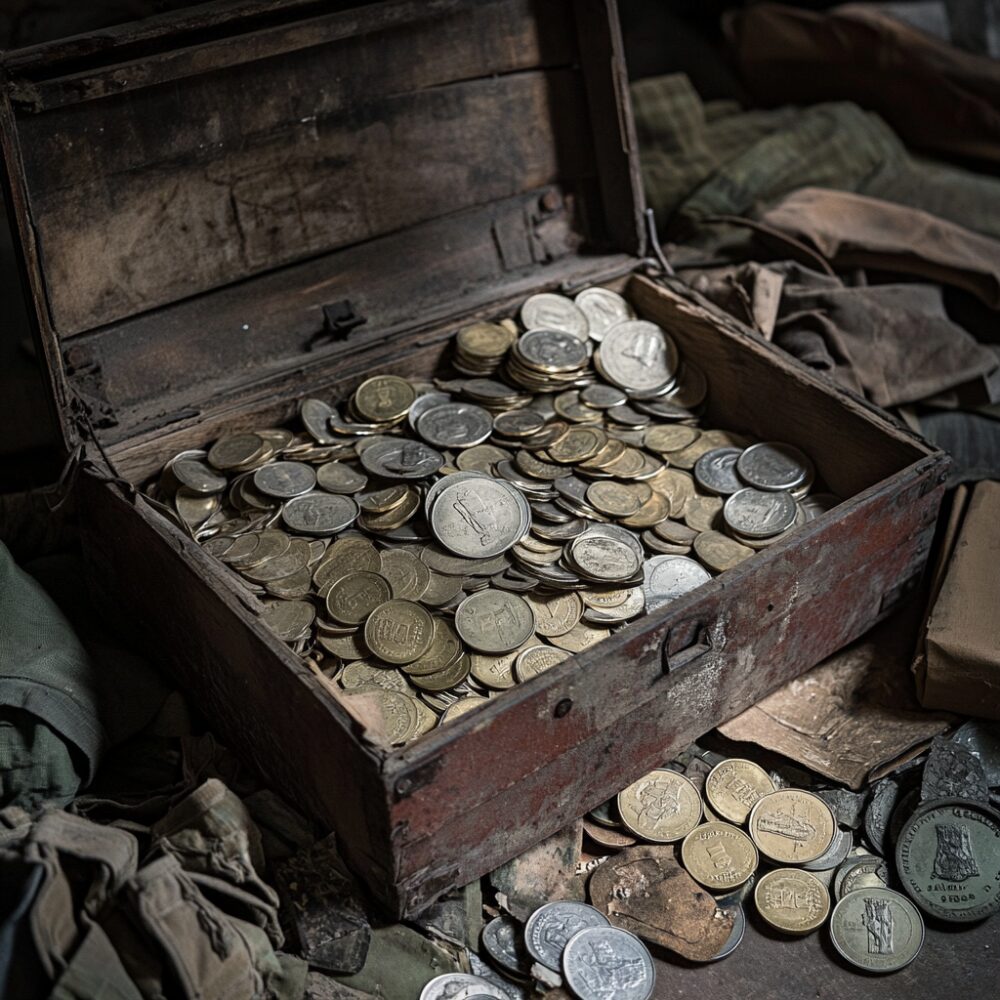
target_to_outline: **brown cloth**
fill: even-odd
[[[799,104],[847,99],[881,115],[912,148],[1000,163],[1000,62],[960,50],[865,5],[850,4],[819,12],[765,3],[750,6],[724,20],[741,78],[758,105],[784,105],[792,94]]]
[[[759,216],[764,224],[810,245],[839,268],[864,267],[917,277],[969,291],[991,308],[1000,310],[1000,240],[989,238],[921,210],[854,193],[807,186],[788,195]]]

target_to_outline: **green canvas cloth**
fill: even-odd
[[[983,234],[1000,237],[1000,181],[965,170],[914,157],[880,117],[848,102],[831,102],[802,108],[787,107],[764,111],[743,111],[732,101],[703,102],[685,75],[646,78],[633,84],[631,89],[646,196],[665,232],[673,222],[723,215],[752,216],[757,208],[805,185],[850,191],[923,210]]]

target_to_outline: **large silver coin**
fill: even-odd
[[[795,500],[789,493],[781,491],[777,492],[762,491],[754,488],[745,488],[729,496],[723,508],[723,518],[728,527],[739,534],[752,538],[766,538],[776,535],[789,528],[794,524],[798,510]]]
[[[558,330],[572,335],[581,340],[587,340],[589,328],[587,317],[574,301],[556,293],[539,293],[528,298],[521,307],[520,318],[523,326],[528,331],[540,329]]]
[[[613,582],[630,579],[639,570],[640,560],[636,558],[634,551],[622,541],[589,532],[573,540],[570,546],[570,553],[573,562],[581,573],[594,580]]]
[[[334,414],[334,410],[326,403],[317,399],[312,398],[303,400],[300,406],[300,418],[307,431],[318,444],[328,445],[336,443],[336,437],[330,429],[330,419]]]
[[[507,591],[487,589],[470,595],[461,602],[455,612],[455,628],[463,642],[468,646],[482,653],[507,653],[524,644],[534,634],[535,616],[529,604],[518,595]]]
[[[578,933],[589,928],[610,926],[608,919],[597,909],[587,904],[570,901],[556,901],[542,906],[529,917],[525,926],[525,945],[530,955],[543,966],[553,971],[561,972],[563,951],[571,938]]]
[[[428,410],[437,406],[452,402],[452,398],[449,394],[441,392],[427,392],[417,397],[411,405],[407,415],[407,419],[411,429],[416,430],[416,421]]]
[[[837,903],[830,918],[830,937],[837,951],[850,963],[869,972],[878,973],[894,972],[912,962],[921,949],[924,938],[924,925],[919,911],[906,897],[890,889],[873,887],[858,890],[847,895]]]
[[[420,1000],[474,1000],[479,997],[488,997],[497,1000],[511,1000],[510,994],[480,977],[465,973],[446,973],[436,977],[426,984],[420,994]]]
[[[281,516],[284,523],[291,530],[301,534],[319,537],[331,536],[343,530],[355,521],[360,510],[353,499],[342,495],[315,492],[302,495],[289,500],[283,505]]]
[[[665,555],[650,558],[645,565],[645,577],[644,588],[647,610],[652,610],[693,590],[712,579],[711,574],[698,562],[688,557]]]
[[[493,429],[493,419],[490,413],[483,408],[469,403],[446,403],[426,410],[417,421],[416,430],[425,441],[437,447],[448,448],[464,448],[479,444],[488,439]]]
[[[605,377],[614,384],[628,392],[643,394],[657,391],[673,381],[678,363],[678,353],[674,341],[656,324],[643,320],[629,320],[618,324],[608,330],[599,349],[599,361]]]
[[[652,959],[647,948],[636,935],[616,927],[592,927],[578,932],[567,943],[562,956],[563,979],[575,995],[582,1000],[647,1000],[652,994],[655,978]]]
[[[704,453],[695,463],[693,473],[698,485],[708,492],[718,495],[730,495],[745,487],[740,479],[736,470],[737,462],[742,453],[742,448],[722,447]]]
[[[516,490],[503,481],[478,476],[446,485],[435,497],[429,512],[431,529],[440,543],[454,553],[469,558],[490,558],[507,550],[523,537],[530,525],[530,508]]]
[[[253,476],[253,485],[262,494],[279,499],[289,499],[307,493],[316,486],[316,474],[311,466],[298,462],[284,461],[286,462],[274,462],[257,469]]]
[[[441,454],[424,443],[398,438],[386,438],[370,445],[361,452],[360,458],[362,466],[369,472],[387,479],[420,479],[432,475],[445,463]]]
[[[502,915],[495,918],[485,925],[482,932],[482,944],[492,960],[504,970],[517,977],[526,978],[530,975],[531,961],[525,948],[521,926],[514,918],[508,915]]]
[[[600,287],[591,287],[583,290],[577,294],[574,300],[577,306],[587,319],[590,339],[600,343],[609,329],[620,322],[634,318],[635,314],[628,302],[620,295],[612,290]]]
[[[763,442],[748,447],[741,455],[737,463],[737,471],[746,484],[766,491],[791,490],[807,481],[813,474],[812,463],[800,450],[789,444],[781,442]]]
[[[524,334],[515,344],[515,351],[527,362],[538,369],[553,372],[569,372],[586,365],[589,357],[587,348],[585,343],[573,335],[559,330],[535,329]]]

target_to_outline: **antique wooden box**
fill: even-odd
[[[336,832],[349,862],[391,910],[411,915],[440,893],[490,870],[601,802],[684,744],[825,657],[887,614],[915,583],[927,559],[947,460],[869,405],[807,371],[747,329],[715,312],[678,284],[630,275],[645,253],[635,146],[614,0],[400,0],[337,13],[316,0],[228,0],[5,56],[2,135],[8,200],[22,252],[25,281],[68,451],[83,443],[93,467],[79,481],[92,589],[173,674],[223,739],[246,756],[275,787]],[[302,395],[342,399],[373,370],[424,376],[445,369],[448,338],[463,319],[508,315],[530,291],[614,278],[642,314],[664,325],[709,379],[708,421],[798,445],[813,458],[829,488],[849,500],[741,565],[575,657],[400,750],[373,743],[325,685],[257,620],[257,599],[134,491],[175,452],[214,440],[223,430],[290,420]],[[366,319],[349,336],[338,336],[336,318],[349,313]]]

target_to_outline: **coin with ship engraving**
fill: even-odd
[[[790,493],[781,491],[769,492],[747,487],[728,497],[723,507],[723,517],[728,527],[740,535],[753,539],[767,538],[781,533],[794,524],[798,510],[795,500]]]
[[[646,945],[635,935],[621,928],[600,926],[581,930],[568,940],[562,956],[562,969],[565,982],[579,1000],[647,1000],[652,994],[655,978],[653,962]]]
[[[807,934],[822,926],[830,912],[830,899],[828,891],[818,877],[810,872],[795,868],[776,868],[763,875],[754,887],[754,899],[760,916],[775,929],[790,934]]]
[[[656,769],[623,789],[617,796],[618,812],[625,826],[638,837],[656,843],[669,843],[681,840],[697,826],[702,816],[701,800],[698,791],[690,780],[674,771],[666,769]]]
[[[764,856],[781,864],[798,864],[818,858],[829,848],[837,829],[832,811],[825,801],[812,793],[793,788],[784,788],[764,795],[756,801],[749,814],[748,827],[755,844]]]
[[[830,935],[833,945],[844,959],[867,972],[878,973],[895,972],[912,962],[920,952],[924,939],[925,929],[920,913],[910,900],[901,894],[887,888],[872,887],[856,891],[842,898],[834,908],[830,920]]]
[[[982,919],[1000,910],[1000,813],[986,805],[972,800],[944,799],[924,803],[903,826],[896,843],[896,866],[900,881],[908,895],[928,914],[949,922],[968,922]]]
[[[730,758],[721,762],[711,770],[705,780],[704,793],[710,805],[717,814],[730,822],[741,825],[745,822],[752,808],[761,797],[775,790],[773,781],[764,769],[754,762],[740,758]]]
[[[570,939],[579,932],[589,928],[610,926],[608,919],[597,909],[587,904],[573,901],[555,901],[544,905],[530,915],[524,927],[525,946],[532,958],[546,968],[556,972],[560,971],[563,952]]]
[[[510,652],[523,644],[534,632],[534,615],[531,608],[523,598],[511,592],[499,590],[483,590],[466,597],[455,611],[455,627],[462,640],[467,646],[480,652],[496,654]]]
[[[527,331],[542,329],[556,330],[571,334],[581,340],[587,340],[589,328],[587,317],[574,301],[564,296],[553,293],[541,293],[530,296],[523,304],[519,313],[522,324]]]
[[[377,658],[387,663],[399,665],[411,663],[426,653],[431,644],[434,634],[433,620],[428,612],[417,603],[405,600],[391,600],[377,607],[367,618],[364,628],[364,637],[366,645]]]
[[[730,823],[720,822],[707,822],[698,826],[685,837],[681,847],[681,857],[683,865],[694,879],[711,890],[718,892],[726,891],[744,883],[756,870],[759,859],[758,852],[751,839],[746,833]]]
[[[469,473],[470,478],[447,483],[438,492],[430,509],[430,526],[440,543],[455,554],[471,558],[488,558],[507,551],[526,533],[530,525],[530,509],[522,496],[504,481]]]

